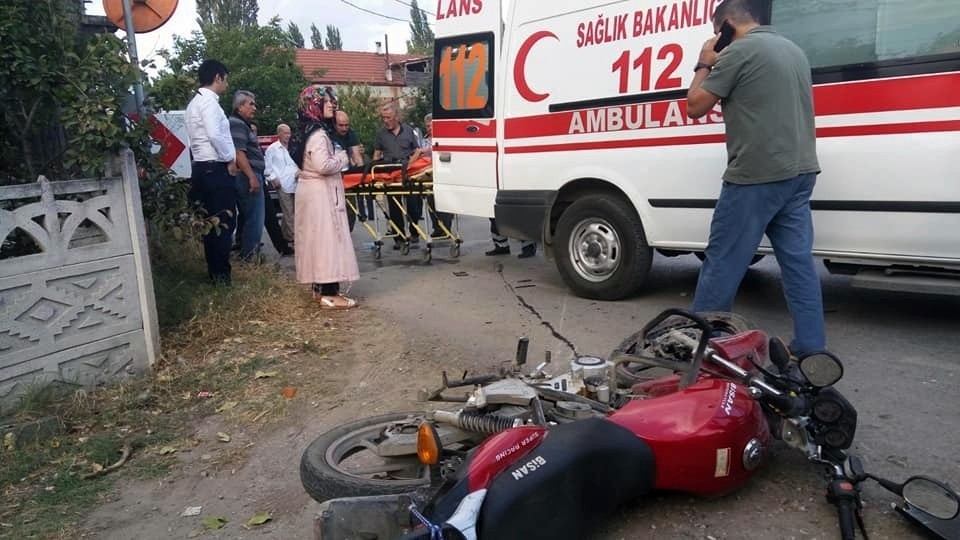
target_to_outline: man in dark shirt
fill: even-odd
[[[235,178],[238,194],[238,209],[243,222],[240,242],[241,246],[240,253],[241,261],[252,262],[259,257],[259,248],[264,226],[265,207],[264,198],[265,189],[263,172],[265,167],[264,157],[257,138],[250,126],[256,112],[255,96],[250,91],[240,90],[234,94],[233,113],[229,120],[230,129],[237,155],[236,159],[239,172]]]
[[[335,128],[332,137],[333,142],[340,145],[347,153],[349,161],[349,167],[342,172],[346,173],[363,172],[364,162],[360,139],[356,133],[350,126],[350,118],[346,112],[338,110],[335,114]],[[363,195],[353,197],[357,207],[360,221],[365,221],[368,216],[373,217],[373,207],[374,201],[372,196]],[[350,230],[354,228],[355,217],[353,211],[348,211],[348,218]]]
[[[381,118],[385,126],[377,131],[373,157],[374,161],[382,160],[389,163],[411,164],[422,156],[419,137],[411,126],[401,123],[395,106],[390,103],[381,107]],[[410,242],[414,244],[419,243],[419,235],[413,224],[419,222],[422,217],[422,201],[419,196],[412,195],[404,197],[408,214],[410,219],[409,234]],[[403,230],[404,216],[400,208],[391,201],[390,208],[390,218],[398,227]],[[395,237],[394,249],[399,249],[402,241],[399,237]]]
[[[725,125],[728,161],[693,302],[694,311],[731,311],[737,289],[765,233],[769,237],[781,270],[784,292],[794,323],[794,338],[789,347],[795,355],[822,350],[826,346],[821,288],[812,253],[814,234],[810,203],[818,168],[810,65],[801,49],[769,27],[759,25],[759,15],[749,0],[726,0],[716,10],[713,23],[718,33],[725,23],[734,29],[732,42],[718,54],[714,50],[717,36],[704,44],[687,97],[688,113],[692,118],[702,117],[721,101]]]

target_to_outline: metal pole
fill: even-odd
[[[131,0],[122,0],[125,28],[131,60],[136,76],[136,81],[134,84],[134,92],[138,117],[142,122],[146,114],[143,107],[144,99],[142,81],[142,74],[140,70],[137,50],[135,33],[132,16]]]

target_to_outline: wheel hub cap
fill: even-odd
[[[621,252],[621,242],[615,229],[605,220],[598,218],[592,218],[579,222],[571,234],[569,249],[574,268],[580,276],[589,281],[598,282],[608,279],[619,267]]]

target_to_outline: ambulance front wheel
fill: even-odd
[[[641,287],[649,272],[654,252],[646,242],[643,226],[634,208],[625,198],[613,194],[598,193],[579,198],[563,212],[557,225],[554,244],[557,251],[557,265],[562,277],[569,287],[579,296],[592,299],[607,300],[622,299],[636,292]]]

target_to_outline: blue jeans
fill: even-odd
[[[694,297],[693,310],[697,312],[712,311],[732,311],[735,294],[765,232],[770,240],[780,268],[786,302],[794,322],[794,338],[790,345],[791,352],[798,355],[825,349],[825,335],[821,287],[812,252],[814,234],[809,201],[817,178],[815,174],[805,174],[782,181],[750,185],[724,183],[712,220],[710,234]]]
[[[248,178],[241,174],[236,177],[236,183],[238,195],[237,203],[241,217],[243,221],[240,242],[240,257],[244,260],[248,260],[258,253],[265,222],[265,203],[264,199],[265,183],[262,171],[254,171],[259,182],[260,188],[257,192],[251,192]]]

